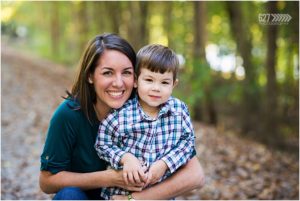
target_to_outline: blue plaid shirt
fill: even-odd
[[[181,101],[171,96],[167,102],[161,105],[160,110],[156,119],[150,118],[142,109],[138,101],[138,96],[127,101],[122,108],[113,110],[100,124],[96,141],[95,147],[100,158],[106,160],[115,169],[123,169],[120,165],[120,160],[125,153],[130,153],[134,155],[144,164],[149,168],[155,161],[162,160],[166,163],[169,169],[161,180],[166,178],[189,160],[192,156],[195,141],[194,132],[187,106]],[[101,196],[106,199],[110,199],[110,196],[118,194],[128,195],[124,189],[116,188],[103,188]]]

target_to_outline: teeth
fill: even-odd
[[[120,92],[108,92],[110,95],[115,97],[120,96],[124,93],[122,91]]]

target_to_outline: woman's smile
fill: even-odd
[[[116,98],[121,98],[123,95],[125,91],[126,90],[121,90],[123,91],[109,91],[107,92],[111,97]]]

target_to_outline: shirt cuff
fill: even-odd
[[[171,174],[175,172],[177,169],[177,164],[176,166],[177,162],[176,164],[177,161],[173,160],[172,157],[166,156],[162,157],[161,160],[165,162],[167,165]]]
[[[67,169],[67,164],[61,163],[56,163],[52,161],[49,160],[48,157],[44,158],[45,157],[41,157],[41,163],[40,170],[43,171],[48,171],[52,173],[53,174],[55,174],[61,171],[63,171]]]
[[[117,151],[111,154],[111,162],[110,162],[112,167],[115,169],[120,169],[120,161],[125,153],[127,153],[127,152],[120,150]]]

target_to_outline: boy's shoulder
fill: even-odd
[[[181,100],[175,97],[171,96],[168,101],[167,103],[173,112],[177,112],[177,113],[179,112],[180,113],[189,111],[188,110],[188,106]]]

